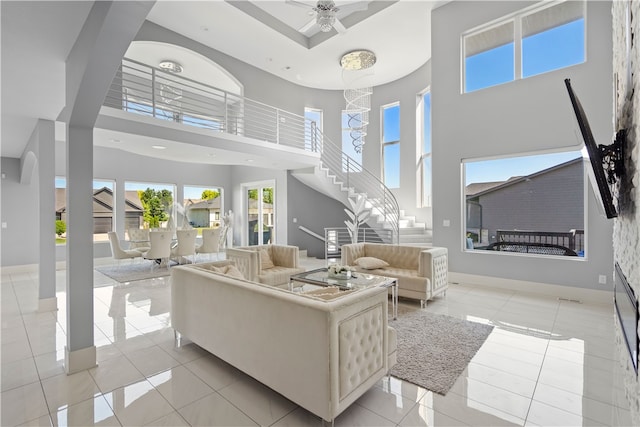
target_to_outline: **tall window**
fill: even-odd
[[[358,130],[350,126],[349,122],[352,121],[357,120],[357,114],[353,113],[349,114],[345,111],[342,111],[342,151],[347,155],[358,163],[362,165],[362,147],[357,144],[361,139],[361,132]],[[343,163],[343,169],[345,172],[349,166]]]
[[[108,237],[107,233],[115,229],[115,214],[114,209],[115,197],[114,190],[115,186],[113,180],[93,180],[93,241],[108,241]],[[66,197],[66,177],[56,177],[55,181],[56,233],[56,244],[66,244],[66,232],[68,224],[67,220]]]
[[[390,188],[399,188],[400,184],[400,118],[400,106],[398,102],[381,107],[382,127],[382,145],[383,167],[383,181],[386,186]]]
[[[465,228],[462,239],[465,249],[483,253],[509,253],[564,256],[571,255],[584,256],[584,204],[584,162],[580,151],[569,151],[558,153],[551,153],[495,159],[470,159],[464,161]]]
[[[421,124],[419,139],[421,155],[419,161],[419,175],[421,194],[421,207],[432,207],[432,147],[431,116],[431,98],[430,91],[428,90],[419,96],[418,111]]]
[[[320,109],[305,107],[305,119],[307,119],[305,125],[305,147],[308,149],[314,149],[314,143],[320,143],[322,142],[314,139],[315,138],[319,138],[319,134],[314,134],[311,122],[315,122],[315,127],[321,134],[323,127],[323,111]]]
[[[585,3],[581,1],[564,1],[526,9],[483,27],[471,30],[462,36],[464,49],[464,92],[469,92],[585,62]]]

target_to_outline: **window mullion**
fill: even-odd
[[[521,17],[517,17],[514,21],[514,80],[522,79],[522,21]]]

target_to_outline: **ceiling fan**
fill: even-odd
[[[308,4],[293,0],[286,0],[286,3],[305,8],[310,9],[309,13],[316,15],[297,31],[304,33],[315,25],[318,25],[321,32],[329,32],[334,27],[338,33],[346,33],[346,28],[336,17],[338,11],[347,12],[352,12],[364,10],[368,9],[368,1],[363,1],[347,4],[338,8],[333,0],[318,0],[315,7]]]

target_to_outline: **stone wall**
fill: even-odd
[[[620,202],[619,216],[615,219],[613,240],[614,248],[614,259],[619,263],[637,298],[640,294],[640,117],[640,39],[640,0],[612,1],[613,37],[613,79],[616,91],[614,110],[615,129],[626,128],[628,132],[625,150],[625,175],[619,184],[617,191]],[[616,327],[616,339],[621,363],[624,369],[623,379],[626,396],[632,413],[633,425],[640,425],[640,383],[631,363],[619,323]],[[629,67],[632,72],[632,78],[627,78]]]

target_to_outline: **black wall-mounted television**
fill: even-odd
[[[627,132],[623,129],[617,132],[615,140],[613,144],[607,146],[603,145],[597,145],[593,135],[585,113],[580,102],[574,92],[569,79],[564,79],[584,142],[590,160],[591,168],[589,175],[593,183],[594,188],[598,188],[596,194],[607,218],[613,218],[618,216],[618,212],[614,203],[613,196],[609,184],[615,184],[616,178],[622,176],[622,151]]]

